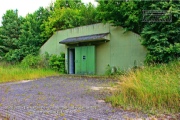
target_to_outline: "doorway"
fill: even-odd
[[[68,55],[69,61],[68,65],[69,69],[68,67],[69,71],[69,74],[75,74],[75,48],[69,48],[68,51]]]
[[[75,47],[75,62],[76,60],[75,65],[75,74],[81,74],[86,75],[86,74],[90,75],[91,73],[91,75],[95,74],[95,46],[78,46],[80,47]]]
[[[68,48],[68,73],[71,74],[84,74],[82,75],[89,74],[95,74],[95,46],[77,46],[79,47]]]

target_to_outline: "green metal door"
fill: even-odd
[[[75,50],[75,74],[95,74],[95,46],[85,46],[81,47],[76,47]]]
[[[81,74],[81,58],[80,60],[81,56],[81,47],[76,47],[75,50],[75,74]]]
[[[81,47],[81,61],[82,59],[81,64],[81,73],[83,74],[87,74],[87,48],[88,47],[85,46]]]
[[[87,74],[95,74],[95,46],[88,46],[87,49]]]

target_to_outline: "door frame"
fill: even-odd
[[[68,57],[68,74],[75,74],[75,47],[70,47],[67,49]],[[72,69],[71,67],[70,63],[71,65],[72,63]],[[72,59],[69,58],[72,57]],[[71,52],[71,53],[70,54],[70,52]],[[70,57],[70,55],[71,55],[71,56]],[[71,70],[70,71],[70,69],[71,69]]]

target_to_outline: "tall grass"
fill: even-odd
[[[155,112],[164,113],[173,113],[180,112],[180,62],[172,62],[172,63],[154,66],[148,66],[138,70],[134,72],[131,72],[127,75],[121,76],[118,91],[115,92],[112,96],[105,99],[109,102],[111,102],[113,106],[120,106],[126,108],[143,110],[150,113],[157,113]]]
[[[38,69],[26,68],[19,65],[9,65],[5,63],[0,63],[0,83],[11,82],[13,82],[23,80],[27,80],[39,78],[44,77],[50,76],[54,76],[59,75],[59,73],[52,70],[40,68]]]

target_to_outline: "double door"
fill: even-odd
[[[82,46],[80,47],[75,47],[75,74],[95,74],[95,46]]]

